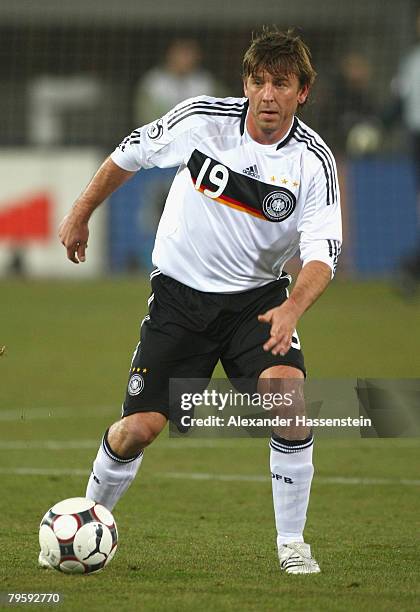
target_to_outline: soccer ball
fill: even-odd
[[[64,500],[57,503],[47,511],[40,523],[39,540],[42,554],[54,569],[67,573],[79,573],[83,574],[99,572],[110,562],[116,552],[118,539],[117,527],[111,512],[102,505],[86,498],[78,497]]]

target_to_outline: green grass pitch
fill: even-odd
[[[146,311],[148,284],[136,278],[88,282],[2,281],[0,303],[0,347],[6,344],[6,352],[0,359],[0,417],[1,539],[0,592],[58,592],[64,595],[60,610],[176,611],[363,610],[412,610],[419,607],[420,543],[420,448],[419,439],[319,439],[314,451],[315,471],[306,534],[323,572],[313,576],[291,576],[280,573],[276,556],[267,441],[246,439],[206,441],[171,439],[165,431],[146,453],[140,474],[115,511],[120,537],[119,550],[111,565],[99,575],[83,577],[42,571],[37,566],[39,520],[50,505],[61,499],[84,494],[86,478],[102,432],[111,421],[118,418],[131,355],[136,344],[139,324]],[[304,316],[299,329],[310,375],[319,378],[383,377],[398,378],[418,376],[418,349],[420,342],[417,304],[404,304],[388,284],[335,281],[316,306]]]

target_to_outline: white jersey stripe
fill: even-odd
[[[162,273],[157,267],[155,270],[154,269],[150,275],[150,280],[156,276],[160,275]]]

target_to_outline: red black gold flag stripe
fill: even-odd
[[[270,222],[278,222],[287,218],[293,213],[297,199],[294,194],[286,188],[266,183],[253,177],[235,171],[229,168],[224,164],[195,149],[187,164],[195,188],[201,193],[219,203],[262,220]],[[277,214],[267,214],[266,203],[274,202],[281,199],[285,210]],[[214,197],[210,194],[219,194]]]
[[[224,194],[220,196],[215,198],[210,198],[219,203],[223,204],[229,207],[251,215],[264,220],[267,221],[267,219],[262,212],[256,209],[245,203],[239,201],[235,199]],[[209,184],[208,186],[201,184],[197,190],[204,194],[204,190],[212,190],[212,188]],[[194,184],[197,182],[193,179]]]

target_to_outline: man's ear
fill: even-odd
[[[308,83],[301,88],[301,89],[298,94],[298,103],[300,104],[304,104],[309,94],[309,88]]]
[[[247,88],[247,83],[248,79],[246,78],[244,78],[243,81],[243,88],[245,97],[248,97]]]

